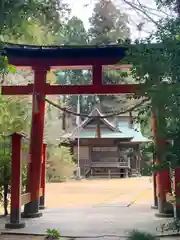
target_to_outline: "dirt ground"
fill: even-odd
[[[62,183],[50,183],[46,185],[46,208],[59,208],[72,207],[72,208],[88,206],[95,206],[114,203],[127,205],[136,204],[147,204],[148,201],[152,202],[153,197],[152,186],[151,178],[147,177],[142,177],[138,178],[120,179],[84,180],[70,181]],[[23,239],[28,240],[39,240],[44,239],[44,237],[26,236],[0,235],[0,240],[19,240]]]
[[[62,183],[52,183],[46,185],[46,205],[48,208],[69,207],[76,207],[96,205],[107,204],[113,201],[113,202],[118,201],[117,203],[126,203],[128,204],[133,201],[138,202],[151,201],[153,196],[151,178],[149,177],[141,177],[139,178],[119,179],[89,180],[73,181]]]
[[[46,207],[50,208],[69,207],[80,207],[86,206],[97,205],[114,201],[114,199],[120,198],[124,202],[128,203],[132,201],[140,201],[142,202],[146,200],[152,200],[153,195],[152,188],[152,177],[142,177],[138,178],[117,179],[85,180],[75,180],[69,181],[62,183],[46,183]],[[2,214],[4,209],[0,205],[0,214]]]

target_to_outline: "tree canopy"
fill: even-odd
[[[23,1],[19,0],[15,1],[11,0],[2,0],[0,4],[0,34],[2,34],[7,31],[16,34],[14,35],[19,34],[19,30],[21,29],[21,25],[25,22],[31,21],[33,19],[39,19],[39,20],[42,24],[46,25],[46,24],[53,29],[59,28],[60,18],[62,19],[66,14],[69,10],[66,4],[65,4],[60,0],[48,0],[44,1],[28,0]]]
[[[180,14],[180,1],[178,0],[156,0],[156,3],[159,8],[163,7],[164,6],[165,6],[172,8],[179,16]]]
[[[130,35],[130,31],[128,25],[127,27],[128,22],[128,18],[127,14],[126,14],[116,7],[112,0],[101,0],[97,2],[93,11],[92,17],[90,19],[91,28],[89,29],[90,41],[93,44],[108,44],[117,43],[119,39],[125,39],[129,37]]]

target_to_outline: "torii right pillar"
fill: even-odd
[[[152,121],[153,121],[152,127],[154,142],[154,147],[155,155],[154,164],[160,168],[154,173],[156,177],[155,182],[156,180],[156,195],[158,202],[158,213],[154,214],[158,217],[172,217],[173,215],[173,206],[169,203],[166,200],[166,194],[171,191],[170,169],[169,168],[166,164],[166,144],[165,133],[166,129],[165,118],[163,112],[163,106],[157,106],[153,105],[153,113],[152,115],[153,117]],[[167,167],[161,168],[162,167],[164,163]]]

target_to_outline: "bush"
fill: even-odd
[[[76,164],[74,162],[74,157],[71,153],[70,148],[62,146],[60,147],[55,146],[57,147],[52,147],[49,151],[47,162],[48,162],[47,167],[47,181],[50,182],[59,182],[64,181],[69,178],[73,176],[73,172],[74,172],[76,168]]]
[[[143,165],[141,171],[141,175],[144,176],[152,176],[152,164],[153,156],[154,148],[153,150],[153,145],[150,141],[150,143],[141,144],[140,147],[142,157],[143,155],[142,162],[143,160]]]
[[[157,239],[156,236],[155,236],[151,234],[146,232],[142,232],[137,230],[135,230],[131,231],[128,235],[128,240],[155,240]]]

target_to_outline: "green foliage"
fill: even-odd
[[[15,97],[6,97],[0,96],[0,106],[1,104],[0,113],[0,135],[7,136],[7,135],[12,133],[13,132],[20,132],[22,131],[27,132],[27,131],[29,128],[29,123],[30,117],[28,113],[29,107],[29,106],[26,99]]]
[[[178,0],[157,0],[155,1],[158,7],[159,8],[161,9],[163,7],[167,7],[174,10],[179,16],[180,14],[180,1]]]
[[[127,15],[118,9],[111,0],[99,0],[96,4],[94,9],[93,14],[90,20],[91,27],[89,31],[91,42],[93,44],[104,44],[117,43],[119,39],[125,39],[129,37],[130,33],[129,29],[127,25],[128,21],[128,19]]]
[[[11,0],[1,0],[0,7],[0,34],[10,32],[14,31],[13,32],[15,36],[21,27],[21,24],[24,24],[24,22],[27,22],[32,19],[38,19],[40,20],[42,24],[46,25],[47,24],[54,29],[60,24],[59,20],[61,16],[61,20],[65,14],[66,16],[66,11],[70,11],[67,5],[58,0],[52,0],[54,1],[49,0],[43,1],[42,0],[38,1],[34,0],[28,1],[29,0],[23,1],[19,0],[15,1]]]
[[[156,238],[157,237],[149,233],[143,232],[136,230],[134,230],[132,231],[128,234],[128,240],[155,240]]]
[[[64,44],[67,45],[86,45],[88,42],[88,33],[87,33],[83,23],[82,20],[78,19],[77,17],[73,16],[67,23],[64,28]],[[60,36],[60,42],[62,37],[62,32]]]
[[[179,75],[180,77],[179,58],[180,54],[179,29],[180,24],[179,19],[166,19],[160,22],[160,26],[155,34],[151,35],[148,39],[143,40],[136,45],[131,47],[129,51],[128,60],[132,62],[133,66],[131,73],[136,82],[145,84],[141,94],[152,100],[143,108],[143,113],[139,113],[143,128],[150,130],[150,113],[153,107],[157,116],[157,134],[160,139],[173,140],[173,145],[168,147],[166,154],[162,145],[155,149],[157,157],[164,164],[170,161],[173,166],[179,165],[180,154],[179,147],[179,139],[180,131],[179,118],[180,114],[179,109],[180,100]]]
[[[48,148],[48,160],[47,177],[47,181],[50,182],[58,182],[63,181],[73,176],[73,173],[76,168],[76,165],[74,161],[74,157],[71,153],[70,148],[66,147],[63,146],[59,147],[52,146],[49,150]]]
[[[55,229],[47,229],[46,234],[47,234],[46,237],[48,239],[60,239],[61,236],[59,232]]]
[[[48,25],[42,25],[39,19],[32,19],[26,22],[22,22],[21,27],[15,35],[13,32],[7,32],[7,34],[4,34],[4,41],[7,42],[20,44],[43,45],[52,45],[56,43],[56,36],[53,32],[49,27]],[[32,30],[33,28],[33,32]]]
[[[9,184],[9,178],[11,173],[10,172],[10,168],[9,168],[11,156],[11,144],[10,137],[5,137],[7,138],[1,137],[0,142],[0,184]]]
[[[10,183],[11,169],[10,169],[11,151],[11,147],[10,138],[8,137],[5,138],[1,137],[0,142],[0,202],[2,202],[4,195],[3,196],[4,186],[6,186],[8,187]]]
[[[141,170],[141,174],[144,176],[152,176],[152,172],[153,170],[152,166],[153,154],[154,150],[153,147],[153,143],[151,142],[149,143],[141,144],[140,146],[141,156],[143,157],[142,161],[143,159],[143,166]]]
[[[43,1],[29,0],[25,1],[17,0],[18,1],[10,0],[1,0],[0,5],[0,50],[5,45],[1,42],[8,42],[28,44],[33,44],[46,45],[55,43],[55,38],[57,31],[62,32],[64,27],[64,23],[69,15],[70,11],[69,7],[60,0],[49,0]],[[7,73],[6,69],[11,70],[7,66],[6,59],[0,55],[0,74],[5,72]]]

